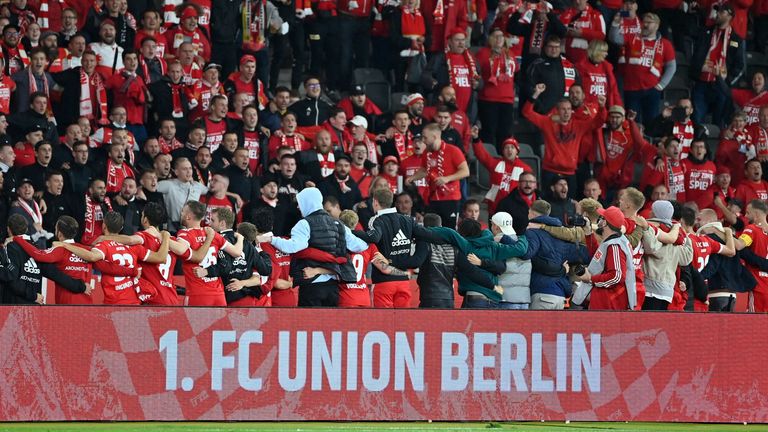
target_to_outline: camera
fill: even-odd
[[[583,276],[586,272],[586,266],[582,264],[576,264],[573,268],[573,274],[579,277]]]
[[[587,219],[580,215],[573,215],[575,216],[571,217],[570,222],[573,227],[585,227],[588,223]]]

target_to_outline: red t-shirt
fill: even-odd
[[[585,59],[576,65],[582,80],[582,86],[585,92],[585,103],[598,104],[598,96],[603,96],[607,98],[606,106],[622,105],[617,83],[614,74],[613,67],[608,61],[604,61],[598,64],[594,64],[589,59]]]
[[[732,98],[734,103],[742,109],[747,116],[747,124],[758,123],[758,115],[760,107],[764,105],[768,105],[768,92],[764,92],[757,94],[751,89],[732,89]]]
[[[15,90],[16,86],[15,82],[11,78],[7,76],[3,76],[0,79],[0,113],[8,115],[10,112],[10,105],[11,93]]]
[[[179,304],[179,300],[173,280],[173,271],[176,261],[176,256],[170,252],[164,263],[157,264],[143,263],[141,276],[139,282],[142,293],[148,293],[154,291],[154,294],[144,301],[149,304],[156,305],[160,305],[175,306]],[[160,247],[161,241],[146,231],[140,231],[135,234],[142,238],[143,246],[148,249],[156,252]]]
[[[700,164],[694,164],[690,159],[686,159],[681,162],[684,173],[685,197],[688,202],[692,201],[697,203],[700,209],[706,208],[707,202],[711,200],[711,194],[708,190],[713,183],[716,171],[716,167],[714,163],[710,161]]]
[[[754,182],[749,180],[743,180],[736,189],[735,198],[739,199],[745,206],[749,204],[749,202],[755,199],[768,200],[768,182],[764,180],[758,182]]]
[[[259,134],[258,130],[250,131],[243,130],[243,147],[248,150],[249,160],[249,169],[253,174],[258,175],[260,170],[261,149],[259,139]]]
[[[114,276],[104,274],[102,277],[101,283],[104,294],[104,304],[125,305],[137,305],[141,304],[138,294],[139,287],[137,279],[132,277]],[[138,268],[138,261],[145,261],[151,252],[143,246],[139,245],[133,246],[128,246],[112,241],[106,241],[97,244],[91,250],[100,253],[105,261],[129,268]]]
[[[14,165],[19,168],[31,165],[36,162],[35,155],[34,146],[27,142],[23,142],[23,149],[20,149],[15,146],[12,148],[15,154],[15,158]]]
[[[227,125],[225,120],[221,120],[217,122],[213,121],[208,117],[205,117],[206,139],[205,143],[210,149],[212,153],[217,150],[223,140],[223,137],[227,130]]]
[[[438,187],[435,183],[436,178],[455,174],[461,164],[466,162],[464,155],[458,147],[441,142],[440,151],[432,151],[426,152],[422,165],[427,171],[427,178],[430,190],[430,200],[435,201],[452,201],[461,199],[461,191],[459,181],[453,181]]]
[[[366,281],[366,272],[374,255],[378,250],[375,244],[370,244],[366,250],[360,253],[351,253],[349,257],[356,273],[357,279],[355,283],[343,283],[339,284],[339,298],[338,307],[371,307],[371,302],[370,291]]]
[[[703,271],[707,264],[711,255],[720,253],[722,249],[723,245],[710,237],[705,235],[688,234],[693,246],[693,259],[692,263],[699,272]]]
[[[625,64],[622,68],[625,77],[624,86],[624,91],[635,91],[651,89],[658,84],[663,74],[664,65],[675,58],[675,50],[671,42],[665,38],[661,38],[653,40],[644,40],[639,34],[626,40],[624,49],[625,57]]]
[[[214,211],[218,208],[226,208],[230,209],[235,214],[235,209],[233,205],[231,200],[226,196],[223,198],[218,198],[209,195],[205,195],[200,197],[200,202],[206,204],[206,215],[202,223],[203,226],[210,226],[211,222],[211,216]]]
[[[739,237],[743,239],[744,235],[745,236],[752,240],[749,248],[759,257],[768,259],[768,234],[763,229],[756,225],[752,224],[747,226]],[[763,296],[768,295],[768,272],[759,271],[757,268],[750,265],[746,265],[757,281],[757,284],[755,288],[755,293],[761,293]]]
[[[290,273],[290,269],[291,255],[281,252],[268,242],[259,244],[262,250],[268,253],[271,257],[272,271],[267,283],[262,284],[262,291],[271,294],[272,306],[287,307],[296,307],[298,303],[298,288],[295,287],[290,289],[280,290],[273,289],[274,284],[278,279],[291,280]]]
[[[191,247],[183,257],[184,261],[182,267],[186,285],[187,296],[220,296],[223,305],[227,303],[224,297],[223,285],[220,278],[216,277],[210,277],[198,278],[193,271],[195,267],[208,268],[217,264],[218,251],[223,248],[227,242],[220,234],[216,233],[209,249],[204,259],[199,263],[193,263],[189,261],[192,255],[192,251],[199,248],[204,244],[206,236],[204,228],[199,227],[197,228],[186,228],[179,231],[177,235],[177,241],[183,241]]]
[[[470,99],[472,94],[472,81],[475,71],[471,70],[471,65],[466,56],[472,56],[468,51],[463,54],[446,53],[446,58],[450,65],[451,71],[449,71],[450,84],[454,89],[456,93],[456,104],[460,110],[466,112],[469,106]]]

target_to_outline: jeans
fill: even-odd
[[[470,295],[465,296],[461,308],[478,309],[499,309],[499,303],[496,303],[482,296]]]
[[[529,303],[518,303],[502,302],[499,305],[500,310],[501,309],[516,310],[527,310],[531,307]]]
[[[649,89],[636,91],[625,91],[625,109],[630,110],[637,112],[637,121],[646,125],[659,115],[662,101],[662,92],[653,88]]]
[[[712,123],[721,128],[725,127],[726,115],[726,111],[728,103],[728,97],[721,89],[717,82],[696,82],[693,89],[692,95],[692,99],[694,110],[693,115],[693,119],[696,124],[701,124],[705,123],[705,118],[708,113],[712,113]]]
[[[735,294],[727,297],[709,297],[709,312],[733,312],[735,308],[736,300]]]

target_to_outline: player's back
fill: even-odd
[[[190,247],[186,255],[181,258],[185,260],[182,265],[185,280],[188,305],[213,305],[226,306],[226,301],[224,296],[223,285],[219,277],[207,277],[199,278],[194,273],[194,268],[199,267],[206,269],[217,264],[219,251],[227,242],[220,234],[216,233],[210,246],[203,259],[200,263],[194,263],[189,260],[193,251],[198,249],[205,243],[206,235],[205,229],[199,227],[180,230],[177,235],[177,240],[188,243]],[[195,297],[208,299],[200,302],[194,301]]]
[[[104,294],[104,304],[137,305],[141,303],[138,296],[138,282],[136,278],[123,276],[102,275],[101,283]],[[125,267],[130,268],[138,268],[138,262],[146,259],[150,252],[142,246],[128,246],[112,241],[100,242],[92,248],[102,253],[105,261]]]
[[[141,299],[148,304],[175,306],[179,304],[179,300],[173,280],[173,271],[176,261],[176,255],[169,252],[165,262],[157,264],[142,263],[142,273],[139,282],[141,294],[146,294],[153,293],[146,299]],[[160,249],[161,243],[160,239],[146,231],[142,231],[135,234],[142,238],[144,247],[152,251],[156,252]]]

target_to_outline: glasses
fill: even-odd
[[[318,83],[311,83],[306,86],[309,88],[314,88],[312,89],[320,88],[320,84]]]
[[[534,184],[536,184],[537,181],[535,180],[520,180],[519,183]]]
[[[19,32],[14,31],[10,31],[3,34],[7,37],[18,36],[19,34]]]

